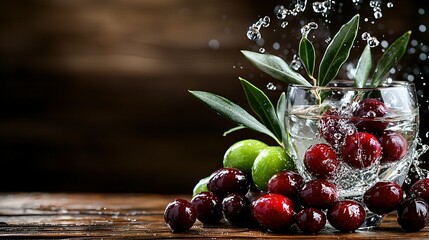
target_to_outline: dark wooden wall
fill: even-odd
[[[234,125],[216,115],[189,95],[188,89],[212,91],[246,106],[237,76],[250,77],[261,87],[272,81],[248,64],[240,54],[239,49],[254,49],[255,45],[245,37],[246,28],[260,16],[270,14],[278,1],[214,0],[133,0],[121,1],[45,0],[40,1],[1,1],[0,6],[0,157],[2,165],[0,191],[44,191],[189,192],[198,179],[220,167],[224,151],[234,142],[244,138],[259,138],[273,145],[270,140],[260,135],[245,131],[222,138],[222,133]],[[390,12],[391,18],[386,17],[400,33],[407,29],[407,24]],[[407,16],[413,15],[419,0],[405,6],[414,11],[403,12]],[[211,39],[219,42],[219,48],[208,46]],[[266,31],[267,41],[278,33]],[[280,91],[267,93],[276,98]],[[295,31],[294,42],[299,37]]]

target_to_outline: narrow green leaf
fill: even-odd
[[[308,76],[312,77],[314,73],[315,61],[316,56],[315,55],[315,50],[313,44],[305,37],[303,37],[300,42],[299,45],[299,56],[301,60],[308,75]]]
[[[279,123],[282,133],[282,139],[283,145],[285,149],[288,149],[289,143],[288,136],[285,125],[286,104],[286,95],[284,91],[280,96],[277,103],[277,107],[276,110]]]
[[[234,127],[228,130],[223,133],[223,136],[226,136],[231,133],[239,130],[246,129],[246,127],[242,125],[240,125],[235,127]]]
[[[284,60],[274,55],[268,54],[262,54],[250,51],[243,50],[241,51],[248,60],[257,67],[264,72],[268,74],[274,78],[288,83],[298,84],[308,86],[312,85],[302,76],[298,73],[292,70]]]
[[[322,59],[320,65],[318,78],[319,82],[319,86],[325,86],[338,75],[338,73],[341,67],[348,58],[355,39],[357,35],[359,23],[359,15],[357,14],[347,23],[342,26],[338,32],[333,38],[328,46]]]
[[[268,97],[264,94],[262,90],[259,89],[243,78],[239,78],[250,106],[265,126],[272,132],[277,136],[277,139],[282,139],[282,132],[279,123],[277,115],[273,105]]]
[[[222,116],[234,122],[239,125],[242,125],[248,128],[253,130],[267,135],[279,142],[277,138],[270,130],[251,115],[245,110],[238,105],[223,97],[212,93],[200,91],[188,91],[195,97],[217,113]]]
[[[389,46],[382,56],[378,62],[372,79],[371,86],[376,87],[380,85],[384,80],[385,75],[390,71],[390,69],[396,65],[402,57],[406,51],[409,40],[411,34],[411,30],[405,33]]]
[[[367,45],[362,53],[362,54],[357,64],[356,71],[354,79],[354,86],[358,88],[360,88],[364,87],[366,81],[367,81],[370,71],[372,67],[372,61],[371,50],[369,45]]]

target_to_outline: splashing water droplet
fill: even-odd
[[[286,21],[285,21],[281,23],[281,27],[284,28],[286,28],[287,27],[289,23]]]
[[[375,19],[379,19],[382,18],[382,12],[381,11],[378,11],[374,12],[374,15]]]
[[[278,88],[271,82],[267,84],[267,89],[273,91],[274,91]]]
[[[255,41],[261,38],[262,36],[260,32],[261,27],[267,28],[270,24],[270,18],[267,16],[264,17],[260,18],[258,21],[250,26],[247,32],[247,35],[248,39]]]
[[[328,43],[331,41],[331,37],[327,37],[329,38],[325,39],[325,42]]]
[[[265,52],[265,48],[261,47],[259,50],[260,53],[264,53]]]
[[[429,132],[426,132],[426,138],[429,138]]]
[[[317,29],[318,28],[318,24],[314,22],[311,22],[305,25],[301,28],[301,33],[303,37],[307,37],[310,31],[314,29]]]
[[[300,70],[302,66],[302,64],[299,57],[297,57],[299,56],[295,54],[293,57],[293,59],[290,64],[290,67],[296,71]]]
[[[368,32],[364,32],[361,37],[362,37],[362,40],[367,41],[371,36]]]
[[[262,22],[262,27],[268,27],[270,24],[270,17],[266,16],[262,18],[260,19],[262,19],[261,24]]]
[[[388,8],[392,8],[394,6],[392,2],[388,2],[387,5]]]
[[[375,8],[376,7],[380,7],[381,5],[381,1],[379,0],[371,0],[370,3],[370,7]]]
[[[377,47],[379,44],[380,43],[377,38],[373,37],[371,37],[367,40],[367,44],[372,48]]]
[[[259,30],[260,29],[258,29],[253,26],[249,27],[249,28],[247,32],[247,35],[248,39],[255,41],[256,40],[261,38],[261,34]]]
[[[322,2],[315,2],[312,4],[313,10],[316,13],[321,13],[322,15],[322,16],[326,17],[328,13],[328,10],[330,10],[332,6],[333,2],[332,0],[326,0]]]

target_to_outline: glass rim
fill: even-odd
[[[330,84],[341,83],[339,84],[343,84],[345,83],[350,85],[348,86],[329,86],[331,85],[325,86],[309,86],[300,84],[292,83],[294,84],[289,84],[290,87],[298,88],[308,90],[315,90],[313,89],[323,90],[330,91],[328,90],[334,91],[347,89],[350,90],[363,91],[382,90],[386,89],[414,87],[415,84],[411,82],[407,81],[405,81],[395,80],[383,85],[376,87],[371,87],[367,86],[361,88],[353,86],[354,81],[352,80],[334,80],[330,82]]]

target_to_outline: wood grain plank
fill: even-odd
[[[405,233],[397,223],[395,214],[390,214],[378,229],[367,231],[357,231],[353,233],[340,233],[330,228],[326,228],[316,235],[305,235],[298,231],[294,231],[286,233],[271,233],[258,228],[241,228],[232,226],[223,221],[216,225],[202,225],[198,220],[188,233],[172,233],[163,220],[163,211],[168,202],[177,197],[189,199],[188,195],[159,195],[137,194],[80,194],[12,193],[0,195],[0,238],[108,238],[163,239],[167,238],[174,239],[182,238],[187,239],[195,238],[256,239],[264,238],[271,239],[397,239],[412,239],[429,237],[429,231],[428,227],[417,233]]]

